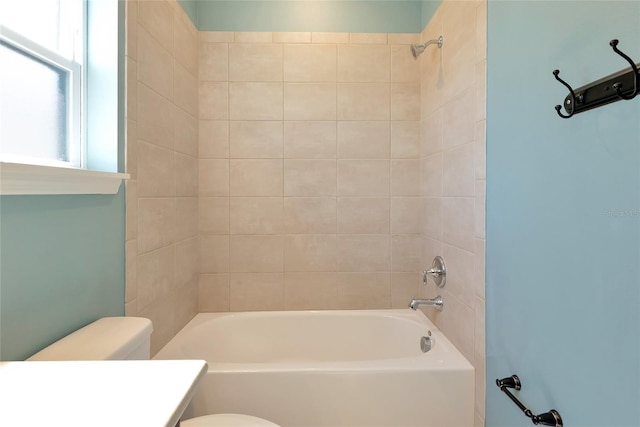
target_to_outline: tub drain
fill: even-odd
[[[420,341],[420,347],[423,353],[425,353],[431,350],[433,343],[433,342],[432,338],[427,336],[423,336]]]

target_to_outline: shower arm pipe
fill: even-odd
[[[435,39],[429,40],[422,44],[425,48],[430,45],[435,44],[437,44],[439,49],[440,48],[441,48],[443,44],[443,36],[441,36],[437,39]]]

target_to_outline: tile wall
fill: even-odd
[[[476,426],[484,426],[485,388],[485,285],[484,281],[485,249],[485,205],[486,49],[486,0],[464,1],[444,0],[422,33],[421,39],[426,40],[444,36],[443,49],[428,47],[420,57],[421,106],[420,191],[422,201],[421,234],[422,259],[428,260],[439,254],[445,258],[449,274],[445,288],[440,291],[445,301],[445,309],[440,313],[428,308],[424,310],[474,366],[476,371]],[[437,292],[432,282],[421,293],[432,298]]]
[[[126,172],[130,174],[126,189],[126,315],[149,317],[153,321],[152,354],[160,348],[195,315],[197,309],[198,229],[198,54],[197,31],[176,0],[148,1],[128,1],[126,25],[127,35],[126,51],[127,97],[126,107],[127,141]]]
[[[422,266],[420,255],[420,95],[419,64],[410,55],[409,44],[418,40],[415,34],[282,33],[199,32],[199,198],[200,268],[198,307],[200,311],[403,308],[418,290],[417,273]]]

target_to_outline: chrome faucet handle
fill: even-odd
[[[436,285],[440,288],[444,287],[446,280],[446,265],[444,259],[440,256],[436,256],[432,263],[432,268],[428,270],[423,271],[423,285],[427,285],[428,277],[430,276],[432,277]]]

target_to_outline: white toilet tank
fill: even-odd
[[[150,337],[153,329],[151,321],[145,318],[129,317],[104,317],[66,336],[30,357],[28,361],[54,361],[77,360],[150,360]]]

